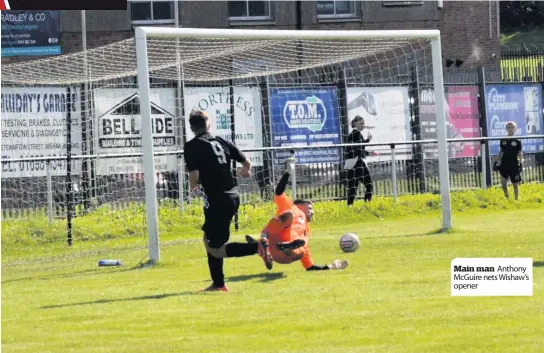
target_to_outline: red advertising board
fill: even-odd
[[[467,138],[480,137],[479,117],[478,106],[478,87],[474,86],[450,86],[446,88],[446,95],[448,103],[449,111],[448,119],[451,131],[448,134],[448,138]],[[464,142],[462,143],[450,143],[450,149],[454,149],[451,157],[457,158],[464,157],[474,157],[479,154],[480,142]]]
[[[445,90],[446,99],[447,137],[449,139],[480,137],[478,102],[478,86],[447,86]],[[422,139],[436,139],[436,116],[434,88],[423,88],[420,94],[420,114],[422,129]],[[479,155],[480,145],[478,142],[453,142],[448,144],[448,154],[450,158],[474,157]],[[438,151],[436,143],[435,145],[424,145],[425,158],[438,159]]]

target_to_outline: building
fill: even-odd
[[[481,2],[467,1],[339,1],[182,1],[178,3],[179,25],[183,27],[212,28],[259,28],[327,30],[348,29],[360,30],[371,29],[440,29],[442,34],[443,57],[445,66],[458,65],[465,67],[498,67],[500,58],[498,1]],[[176,21],[174,1],[154,0],[128,0],[128,7],[126,11],[86,11],[87,48],[89,49],[132,37],[134,27],[142,25],[174,26]],[[60,43],[63,55],[82,50],[81,11],[60,11]],[[1,59],[3,63],[35,59],[40,57],[9,57]]]

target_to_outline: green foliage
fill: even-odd
[[[508,32],[523,30],[530,30],[544,26],[542,14],[544,11],[544,3],[540,1],[500,1],[500,18],[501,30]]]
[[[500,36],[500,41],[501,47],[508,49],[515,49],[520,50],[522,44],[530,48],[534,46],[541,48],[544,44],[544,28],[542,29],[537,29],[529,31],[506,33],[502,33]],[[534,60],[535,54],[530,57]],[[505,60],[501,60],[501,64]]]
[[[400,195],[396,204],[391,197],[375,197],[371,203],[357,201],[352,208],[347,208],[345,201],[323,201],[314,203],[316,212],[314,226],[319,227],[397,218],[413,215],[440,214],[441,207],[440,196],[432,194]],[[135,203],[122,210],[113,210],[107,205],[102,206],[87,214],[73,219],[73,236],[74,242],[122,239],[147,236],[145,206],[140,203]],[[477,210],[531,209],[543,206],[544,192],[544,184],[525,184],[520,187],[520,202],[505,199],[501,188],[456,191],[451,194],[452,208],[454,212],[471,212]],[[64,242],[66,238],[66,220],[57,218],[52,224],[42,215],[16,219],[6,219],[2,221],[2,252],[14,247]],[[184,206],[182,215],[177,202],[170,200],[160,202],[158,213],[161,239],[188,239],[200,237],[200,228],[203,221],[202,202],[198,200]],[[239,213],[240,231],[246,234],[257,233],[274,214],[275,208],[273,202],[263,202],[255,197],[252,202],[242,206]]]

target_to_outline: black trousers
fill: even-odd
[[[373,188],[371,176],[368,168],[366,164],[363,160],[359,160],[354,167],[347,172],[347,181],[348,187],[347,204],[352,205],[356,197],[358,186],[362,182],[365,187],[365,192],[364,201],[371,201],[372,198]]]

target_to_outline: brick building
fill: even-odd
[[[442,34],[442,47],[444,62],[450,58],[450,64],[458,60],[463,61],[463,67],[498,66],[500,53],[498,13],[498,2],[450,1],[364,1],[349,0],[345,1],[200,1],[180,1],[178,5],[179,17],[179,25],[183,27],[212,28],[262,28],[328,30],[345,29],[440,29]],[[174,26],[176,21],[174,1],[154,0],[128,0],[128,11],[86,11],[87,47],[88,49],[125,39],[133,36],[133,28],[142,25]],[[62,50],[64,54],[82,50],[81,19],[81,11],[60,11],[60,38]],[[40,57],[11,57],[2,59],[3,63],[25,60],[32,60]]]

